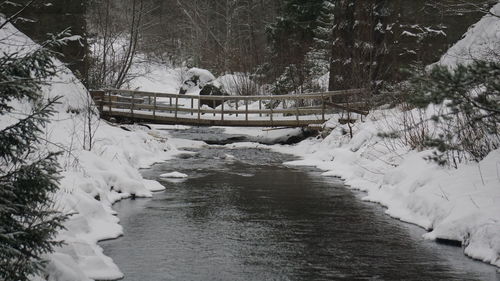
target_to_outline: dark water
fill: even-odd
[[[305,280],[500,280],[495,268],[466,258],[459,248],[440,245],[422,239],[423,230],[390,218],[384,214],[380,206],[359,200],[360,195],[346,189],[339,180],[321,177],[317,171],[283,167],[280,163],[287,160],[286,156],[256,149],[234,150],[212,148],[159,165],[145,172],[146,177],[157,179],[159,174],[174,171],[184,172],[190,176],[186,181],[164,182],[168,189],[151,199],[125,200],[115,205],[125,230],[125,236],[117,240],[102,243],[106,254],[112,257],[126,276],[125,280],[143,280],[147,281],[166,280]]]

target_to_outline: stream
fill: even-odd
[[[168,189],[149,199],[125,200],[114,205],[126,235],[116,240],[101,242],[105,254],[111,257],[125,274],[125,280],[149,281],[172,280],[226,280],[230,281],[275,280],[500,280],[495,268],[465,257],[461,248],[443,245],[422,239],[424,230],[388,217],[379,205],[362,201],[363,194],[347,189],[339,179],[322,177],[316,169],[286,167],[281,163],[295,159],[290,156],[276,153],[263,149],[230,149],[217,146],[211,146],[184,154],[173,160],[153,166],[142,174],[147,178],[160,180]],[[177,171],[190,175],[185,179],[160,179],[159,174]]]

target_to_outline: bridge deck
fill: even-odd
[[[364,93],[363,89],[296,95],[272,96],[211,96],[183,95],[137,91],[121,90],[92,91],[91,93],[102,117],[107,118],[111,117],[149,123],[196,126],[228,126],[251,127],[302,127],[323,123],[330,118],[334,108],[351,111],[363,114],[368,113],[358,108],[366,106],[359,102],[351,102],[353,95]],[[339,97],[345,101],[341,104],[332,102],[334,97]],[[216,108],[208,108],[207,103]]]

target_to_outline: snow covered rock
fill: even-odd
[[[200,92],[200,96],[226,96],[228,95],[224,89],[221,85],[217,83],[212,82],[210,83],[205,85]],[[218,106],[222,104],[221,100],[200,99],[200,106],[201,106],[205,105],[214,109],[218,107]]]
[[[192,68],[187,71],[187,77],[183,83],[179,91],[179,94],[185,94],[192,90],[197,88],[201,89],[208,83],[215,80],[215,76],[209,71],[204,69],[196,68]]]

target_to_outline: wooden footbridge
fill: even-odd
[[[102,118],[108,119],[113,118],[121,120],[159,124],[198,126],[229,126],[252,127],[304,127],[323,123],[335,114],[341,111],[366,115],[367,104],[360,99],[368,92],[364,89],[357,89],[294,95],[225,96],[213,96],[183,95],[164,93],[110,89],[106,90],[91,91],[91,95],[100,112]],[[349,113],[347,122],[352,121]]]

